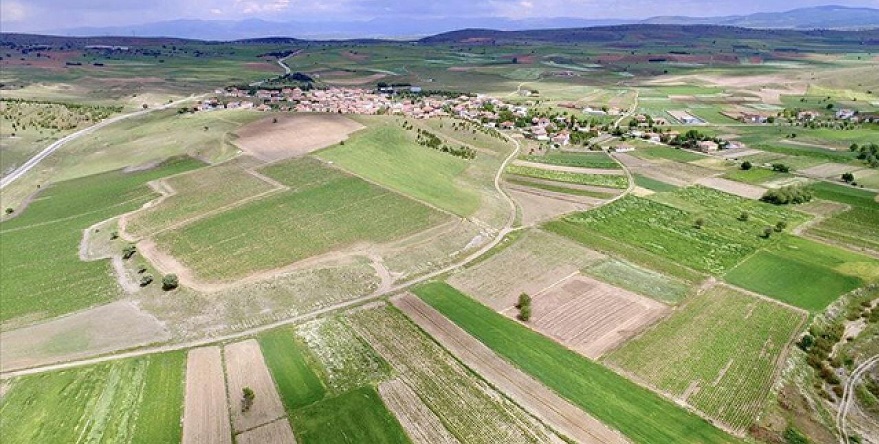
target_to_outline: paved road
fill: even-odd
[[[496,189],[507,201],[510,207],[510,214],[506,223],[493,240],[461,261],[412,281],[394,286],[369,295],[333,305],[307,313],[268,324],[230,334],[177,344],[145,348],[122,353],[30,368],[26,369],[3,372],[0,376],[0,380],[21,376],[36,374],[141,356],[157,353],[187,349],[246,337],[281,326],[297,323],[328,313],[348,308],[395,293],[454,270],[475,260],[500,243],[508,233],[512,232],[517,210],[514,200],[501,188],[501,177],[508,164],[519,154],[521,147],[517,140],[504,134],[504,137],[515,145],[515,149],[502,163],[494,178],[494,185]]]
[[[144,115],[154,111],[166,109],[176,106],[187,101],[193,100],[195,96],[190,97],[166,104],[156,108],[147,109],[112,117],[104,120],[94,125],[68,135],[53,143],[36,155],[27,161],[11,173],[0,180],[0,190],[1,190],[20,178],[36,166],[44,159],[66,144],[85,135],[120,121],[135,117]]]

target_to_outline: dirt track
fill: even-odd
[[[183,444],[202,444],[206,443],[227,444],[232,444],[232,435],[227,405],[225,385],[220,348],[216,346],[192,349],[187,357],[185,398],[183,420]]]
[[[402,311],[443,346],[464,363],[521,406],[558,432],[581,443],[624,443],[628,442],[620,433],[608,427],[559,396],[531,377],[511,365],[479,341],[468,334],[418,298],[408,293],[392,300],[393,304]]]

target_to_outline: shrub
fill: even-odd
[[[743,212],[739,215],[738,220],[740,221],[747,222],[749,219],[749,215],[747,212]]]
[[[111,231],[110,238],[111,240],[115,240],[119,238],[119,236],[118,231],[113,231],[112,233]]]
[[[808,444],[809,440],[800,432],[792,427],[787,427],[783,434],[783,437],[786,443],[787,444]]]
[[[787,222],[785,221],[779,221],[775,226],[775,231],[780,233],[781,231],[782,233],[787,226]]]
[[[521,308],[525,306],[530,306],[531,302],[531,297],[526,293],[521,293],[519,296],[518,301],[516,306],[517,308]]]
[[[178,278],[176,274],[166,274],[162,279],[162,289],[166,291],[173,290],[179,286],[179,282]]]
[[[764,228],[762,235],[762,237],[766,239],[770,238],[773,231],[773,228],[769,226],[768,226]]]
[[[140,287],[145,287],[150,284],[153,280],[153,276],[150,274],[144,274],[141,278],[139,283]]]
[[[694,221],[694,227],[698,229],[700,229],[704,226],[705,222],[706,221],[702,218],[699,218]]]
[[[790,167],[784,164],[780,163],[773,163],[772,166],[772,170],[778,172],[784,173],[788,173],[790,171]]]
[[[741,163],[740,167],[741,169],[746,171],[752,169],[753,164],[749,161],[745,161]]]
[[[799,204],[809,202],[812,198],[812,194],[808,189],[797,186],[789,186],[781,188],[769,190],[761,197],[761,201],[777,205],[792,204]]]
[[[855,180],[854,176],[851,172],[847,172],[842,174],[841,178],[844,182],[849,183],[853,182]]]
[[[5,210],[5,214],[7,214],[8,215],[13,213],[14,211],[14,209],[10,207],[7,207]]]
[[[253,390],[249,387],[244,387],[242,390],[241,411],[245,412],[249,411],[252,406],[255,399],[255,394]]]
[[[130,244],[126,246],[125,246],[122,251],[122,258],[125,259],[130,259],[136,252],[136,247],[134,244]]]
[[[520,311],[518,316],[520,320],[524,322],[528,322],[530,319],[532,313],[531,312],[531,305],[527,305],[520,308]]]

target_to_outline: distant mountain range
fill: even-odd
[[[655,17],[644,20],[627,20],[621,19],[593,20],[573,18],[544,18],[515,20],[502,18],[459,18],[394,20],[376,19],[364,21],[310,22],[305,21],[279,22],[251,19],[237,21],[177,20],[127,26],[75,28],[43,31],[48,34],[79,37],[100,36],[174,37],[191,39],[223,41],[277,36],[313,39],[379,38],[402,39],[426,36],[460,29],[475,28],[509,31],[544,29],[579,28],[627,24],[717,25],[764,29],[828,29],[843,30],[879,28],[879,9],[836,6],[821,6],[774,13],[761,13],[739,16],[709,17],[683,17],[671,16]]]

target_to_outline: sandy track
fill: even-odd
[[[511,365],[479,341],[468,334],[431,307],[416,297],[408,293],[393,299],[393,304],[403,312],[466,365],[478,373],[490,383],[549,426],[560,433],[581,443],[624,443],[628,442],[620,433],[608,427],[559,396],[528,375]]]
[[[516,160],[513,165],[515,165],[552,171],[577,173],[582,174],[607,175],[614,175],[621,176],[625,175],[624,170],[614,169],[601,169],[593,168],[573,167],[547,164],[520,160]]]
[[[358,123],[339,115],[305,114],[297,114],[292,116],[278,117],[270,117],[244,126],[235,133],[239,138],[234,142],[238,147],[259,159],[270,162],[288,158],[302,156],[318,149],[338,143],[346,139],[349,134],[365,127]],[[274,123],[275,118],[278,122]]]
[[[153,316],[143,311],[130,301],[118,301],[57,318],[38,324],[6,332],[0,333],[0,370],[7,371],[54,362],[72,360],[92,355],[116,351],[168,340],[171,336],[163,324]]]
[[[233,427],[236,432],[248,430],[269,423],[285,416],[285,411],[277,392],[272,378],[267,368],[258,343],[253,339],[228,345],[224,349],[224,356],[227,379],[229,402],[231,408]],[[245,386],[251,388],[255,394],[255,400],[249,411],[243,413],[241,407],[242,391]]]
[[[766,191],[766,189],[758,186],[738,182],[718,177],[708,177],[696,181],[696,183],[713,189],[746,198],[756,200],[760,199]]]
[[[656,301],[585,276],[575,275],[533,296],[533,312],[530,324],[536,330],[555,339],[566,346],[592,359],[598,359],[604,354],[645,329],[670,312],[670,308]],[[517,315],[517,310],[512,307],[504,312],[511,317]]]
[[[296,440],[290,424],[286,418],[282,418],[275,421],[237,435],[235,439],[236,444],[296,444]]]
[[[192,349],[187,356],[185,399],[183,421],[183,444],[203,444],[207,443],[226,444],[232,444],[232,435],[229,417],[220,347],[215,346]]]
[[[417,444],[455,444],[459,442],[445,427],[437,416],[425,405],[414,391],[400,379],[396,379],[379,384],[378,390],[386,406],[396,417],[412,441]]]

